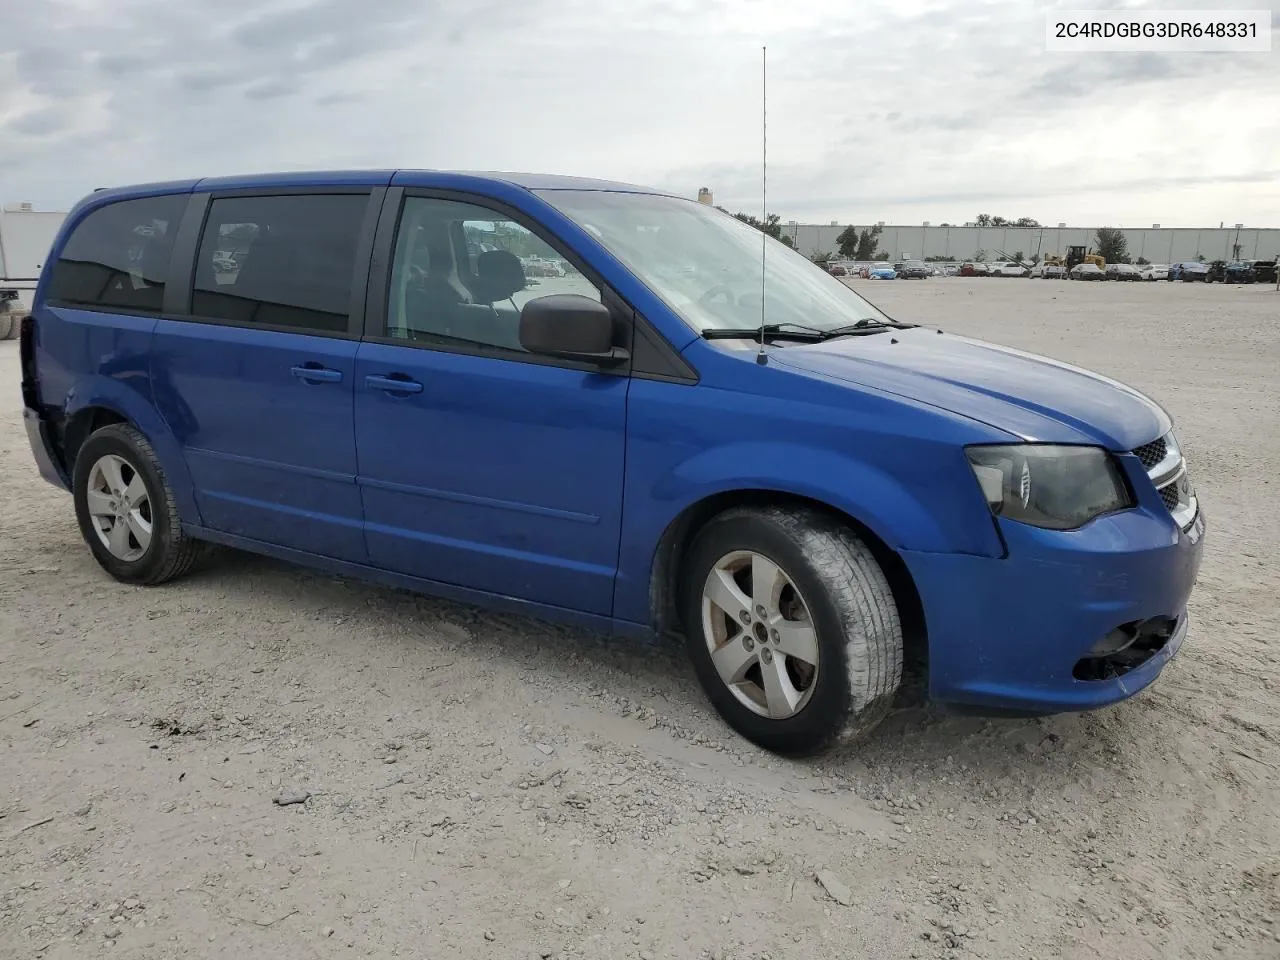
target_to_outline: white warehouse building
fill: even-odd
[[[1026,259],[1039,255],[1065,255],[1069,246],[1080,245],[1096,248],[1096,227],[1037,227],[1033,228],[958,226],[904,226],[884,224],[878,240],[879,251],[888,253],[893,260],[941,257],[956,261],[979,259],[1004,260],[1020,252]],[[1251,260],[1274,260],[1280,253],[1280,228],[1255,228],[1233,225],[1220,228],[1162,228],[1157,224],[1149,228],[1123,228],[1131,259],[1142,257],[1159,264],[1202,258],[1208,261],[1237,258]],[[807,256],[838,251],[837,238],[847,225],[809,225],[790,221],[783,224],[782,232],[793,240],[798,250]],[[857,230],[874,228],[875,224],[855,225]]]

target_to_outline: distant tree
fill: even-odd
[[[874,259],[877,261],[887,261],[891,258],[888,252],[880,252],[875,255]]]
[[[1144,257],[1139,256],[1135,262],[1139,266],[1143,266],[1148,265],[1152,262]]]
[[[1197,253],[1196,258],[1197,261],[1203,263],[1206,259],[1203,254]]]
[[[1015,262],[1020,263],[1024,260],[1024,255],[1022,251],[1016,251],[1013,255],[1012,260]]]
[[[931,255],[924,258],[926,262],[951,262],[953,258],[946,255]]]
[[[860,233],[858,246],[855,252],[855,260],[870,260],[874,256],[879,259],[876,254],[878,239],[882,232],[882,228],[877,225]],[[888,259],[887,252],[882,259]]]
[[[1128,263],[1130,259],[1127,249],[1127,241],[1122,231],[1116,228],[1108,227],[1097,228],[1095,239],[1098,254],[1108,263]]]
[[[1015,220],[999,216],[994,216],[984,213],[978,215],[975,219],[976,225],[980,227],[1011,227],[1034,228],[1042,226],[1037,220],[1029,217],[1021,217]]]
[[[952,226],[953,225],[947,222],[944,222],[940,224],[941,227],[948,228]]]
[[[831,251],[821,252],[823,251],[813,250],[810,255],[810,260],[818,264],[826,264],[832,259],[833,255]]]
[[[767,235],[794,249],[795,244],[792,238],[783,234],[779,214],[768,214],[763,225],[759,219],[749,214],[739,212],[732,214],[735,218],[763,232]],[[716,207],[724,212],[729,212],[722,207]]]
[[[987,253],[984,249],[980,249],[975,252],[974,257],[973,256],[974,261],[986,261]]]
[[[840,256],[847,259],[851,259],[858,246],[859,236],[858,230],[853,226],[848,226],[837,236],[836,241]]]
[[[845,258],[862,261],[869,261],[875,257],[879,237],[883,229],[878,225],[859,231],[854,226],[846,227],[837,238],[837,242],[840,255]]]

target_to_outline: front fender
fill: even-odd
[[[180,445],[152,403],[149,379],[145,370],[121,370],[115,376],[102,373],[87,376],[75,382],[67,395],[64,411],[67,420],[90,408],[104,408],[112,411],[136,427],[151,443],[171,489],[182,521],[199,525],[202,521],[194,495],[194,487]]]
[[[918,468],[910,474],[911,485],[873,464],[831,450],[794,443],[764,440],[734,442],[701,451],[683,460],[645,486],[628,482],[614,612],[617,619],[643,623],[649,621],[652,565],[665,532],[687,511],[708,499],[730,493],[790,495],[820,502],[859,521],[892,549],[999,557],[1004,548],[959,450],[930,449],[932,456],[957,460],[934,469]]]
[[[701,453],[683,462],[653,486],[653,497],[659,502],[680,505],[672,519],[693,504],[711,496],[739,490],[759,490],[799,496],[823,502],[857,519],[891,547],[947,552],[955,549],[950,537],[935,517],[899,483],[875,467],[829,451],[786,442],[751,441],[730,444]],[[743,466],[756,468],[744,472]],[[785,473],[777,469],[785,464]]]

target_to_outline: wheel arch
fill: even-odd
[[[75,464],[79,451],[89,436],[99,429],[110,424],[123,423],[136,426],[121,412],[110,406],[92,405],[78,409],[66,418],[62,432],[61,453],[69,475],[73,474]]]
[[[84,443],[94,431],[112,423],[127,424],[140,432],[151,445],[161,465],[182,519],[197,524],[201,522],[193,484],[181,447],[158,411],[143,397],[133,391],[109,382],[105,388],[100,382],[95,384],[81,384],[70,394],[62,417],[59,454],[63,460],[69,478],[74,475],[76,457]]]
[[[923,606],[915,581],[901,555],[868,525],[845,511],[819,500],[799,494],[765,489],[741,489],[712,494],[689,505],[667,525],[655,549],[650,575],[650,623],[657,634],[662,635],[682,629],[679,593],[683,568],[691,546],[699,531],[714,518],[731,509],[789,506],[818,513],[849,529],[868,546],[889,583],[902,624],[905,662],[914,671],[927,672],[928,638]]]

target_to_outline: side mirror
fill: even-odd
[[[611,366],[625,362],[629,355],[626,349],[614,346],[612,312],[600,302],[580,294],[554,294],[531,299],[521,310],[519,325],[519,339],[522,347],[531,353],[595,362]]]

